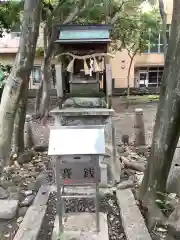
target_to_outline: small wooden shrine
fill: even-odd
[[[56,34],[54,50],[55,50],[55,57],[57,61],[56,66],[56,79],[58,95],[62,102],[66,99],[70,97],[104,97],[108,103],[108,107],[111,107],[111,103],[110,99],[112,94],[112,84],[111,67],[109,63],[111,58],[113,57],[108,51],[109,45],[111,41],[110,38],[111,25],[104,25],[60,25],[56,26]]]

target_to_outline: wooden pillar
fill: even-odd
[[[111,108],[112,104],[112,71],[111,64],[107,63],[109,64],[106,64],[106,94],[108,106],[108,108]]]
[[[105,59],[105,66],[106,82],[106,96],[108,107],[109,108],[113,107],[112,106],[112,69],[111,65],[110,56],[106,56]],[[109,44],[107,47],[107,53],[111,52],[111,49]]]
[[[143,109],[137,108],[135,110],[135,121],[134,125],[135,135],[135,144],[136,146],[145,145],[145,133],[144,124],[143,113]]]
[[[63,92],[63,86],[62,71],[62,64],[60,61],[59,63],[55,65],[56,75],[56,85],[57,95],[59,99],[60,107],[61,108],[62,108]]]

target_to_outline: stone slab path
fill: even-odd
[[[148,231],[143,218],[138,207],[133,195],[132,191],[130,189],[127,189],[123,190],[117,190],[117,193],[116,191],[118,201],[120,208],[120,213],[124,229],[124,230],[127,240],[152,240],[152,239]]]

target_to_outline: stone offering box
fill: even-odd
[[[115,162],[115,155],[114,151],[115,145],[115,136],[113,136],[113,128],[112,115],[114,114],[114,110],[113,109],[103,108],[80,108],[66,107],[68,108],[60,109],[58,108],[51,111],[51,115],[55,118],[55,127],[58,129],[63,126],[69,127],[78,126],[79,128],[83,128],[87,126],[88,124],[93,129],[95,125],[103,125],[104,127],[105,141],[105,152],[104,156],[100,156],[101,179],[102,186],[103,185],[107,185],[109,181],[110,182],[114,180],[113,178],[115,169],[116,167],[114,166]],[[86,138],[84,138],[84,144],[87,145],[89,140],[86,136]]]
[[[96,183],[100,182],[99,156],[105,154],[105,145],[104,126],[73,126],[67,127],[61,127],[57,129],[52,129],[50,132],[49,146],[48,155],[52,155],[55,159],[55,165],[56,179],[58,182],[60,178],[60,184],[65,185]],[[58,179],[56,178],[58,173]]]
[[[96,229],[98,233],[100,231],[99,227],[100,223],[99,206],[99,184],[101,179],[100,175],[99,162],[99,156],[105,154],[105,145],[104,126],[96,126],[75,126],[61,127],[58,129],[52,129],[50,132],[48,155],[55,157],[55,164],[54,168],[56,177],[57,193],[57,210],[59,218],[59,234],[63,233],[63,218],[65,213],[64,206],[63,198],[66,198],[68,196],[63,195],[63,186],[69,186],[74,185],[79,186],[88,185],[94,187],[96,195],[90,197],[95,198],[96,206]],[[76,197],[72,196],[74,198]]]

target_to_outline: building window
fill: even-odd
[[[142,72],[143,71],[139,71],[139,86],[142,87],[147,85],[148,83],[147,79],[148,79],[147,73],[148,74],[146,71]]]
[[[151,71],[153,72],[149,72],[148,81],[148,85],[154,87],[156,87],[158,85],[158,81],[157,77],[158,75],[158,71]]]
[[[146,68],[146,71],[143,67],[143,70],[139,69],[138,70],[139,74],[137,75],[139,76],[138,78],[139,86],[142,87],[158,87],[160,86],[163,73],[163,67],[155,67],[157,68],[153,67],[148,67],[150,68]]]
[[[159,40],[159,33],[152,33],[150,30],[149,33],[149,52],[153,53],[157,53],[159,50],[159,44],[158,46]]]
[[[149,31],[149,40],[147,45],[147,49],[145,49],[144,53],[163,53],[164,49],[163,48],[163,35],[162,31],[159,33],[155,33],[150,30]],[[170,25],[167,25],[167,29],[166,33],[167,37],[167,42],[169,41],[170,31]]]
[[[21,33],[21,26],[19,22],[18,23],[14,23],[11,28],[11,36],[14,37],[20,37]]]
[[[40,83],[42,78],[41,73],[41,66],[34,66],[31,73],[30,77],[32,80],[33,85],[38,84]]]

